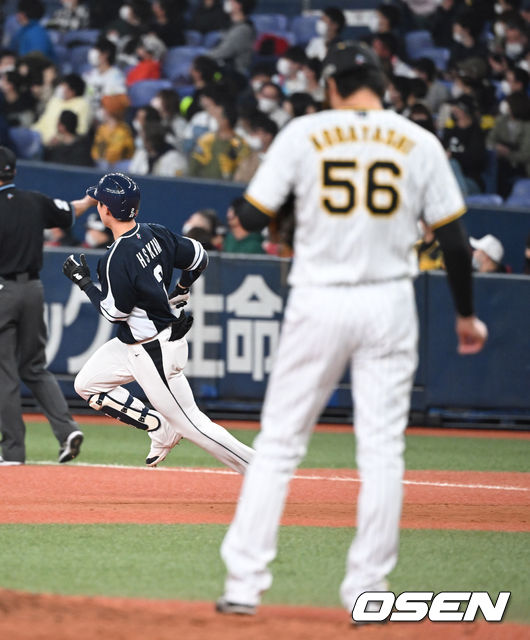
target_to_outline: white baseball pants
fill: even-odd
[[[267,565],[276,555],[278,529],[290,479],[306,451],[310,434],[330,395],[350,362],[355,412],[356,457],[361,480],[361,488],[357,506],[357,532],[348,554],[345,577],[340,592],[343,605],[351,612],[359,592],[384,588],[384,578],[396,564],[402,499],[404,433],[407,423],[414,372],[417,364],[417,321],[413,285],[408,279],[371,285],[332,287],[316,291],[312,288],[296,288],[290,294],[275,363],[268,385],[262,415],[262,429],[255,443],[255,456],[246,474],[234,519],[222,544],[221,555],[228,569],[224,596],[230,601],[256,605],[262,593],[271,586],[272,577]]]
[[[142,388],[151,404],[169,423],[175,431],[211,454],[226,465],[243,474],[254,453],[253,449],[242,443],[221,426],[213,422],[197,407],[190,386],[183,372],[188,356],[188,345],[185,339],[169,341],[171,330],[167,328],[151,340],[138,344],[126,344],[115,338],[100,347],[83,366],[75,380],[75,391],[86,400],[93,394],[110,393],[120,401],[125,401],[130,393],[120,386],[136,380]],[[135,399],[134,406],[140,408],[144,406],[139,399]]]

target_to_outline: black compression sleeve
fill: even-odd
[[[101,291],[95,286],[93,282],[90,282],[83,290],[89,298],[91,302],[100,314],[100,304],[103,299],[103,295]]]
[[[238,212],[238,217],[241,224],[245,230],[250,232],[255,231],[260,231],[266,227],[271,222],[271,217],[265,214],[247,200],[245,200]]]
[[[442,249],[449,283],[457,312],[460,316],[467,317],[473,315],[474,311],[473,307],[471,253],[466,231],[460,219],[453,221],[433,231]]]

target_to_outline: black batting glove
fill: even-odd
[[[65,261],[63,264],[63,273],[75,284],[83,290],[87,288],[92,282],[90,275],[90,271],[86,259],[85,254],[80,254],[81,263],[77,262],[72,253]]]
[[[172,292],[168,294],[170,305],[175,308],[180,308],[186,305],[190,297],[189,288],[187,287],[182,287],[181,285],[177,284],[175,288]]]

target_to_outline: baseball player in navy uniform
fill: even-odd
[[[273,580],[268,565],[276,555],[278,527],[291,477],[304,454],[314,425],[346,367],[350,366],[355,414],[356,456],[361,482],[357,511],[357,533],[349,551],[340,596],[349,612],[362,592],[387,590],[386,577],[397,561],[402,494],[404,438],[417,355],[417,323],[413,282],[418,262],[414,251],[420,215],[434,230],[442,248],[457,313],[456,330],[460,354],[479,352],[487,338],[486,326],[473,314],[471,258],[466,233],[459,219],[466,207],[443,150],[435,136],[398,114],[381,108],[386,80],[372,51],[352,41],[333,45],[322,67],[331,109],[292,120],[275,139],[246,192],[246,204],[239,213],[240,222],[248,231],[264,228],[292,191],[295,198],[294,260],[289,277],[290,291],[278,350],[265,397],[255,456],[246,473],[235,516],[220,550],[228,570],[223,597],[217,603],[218,612],[252,614]]]
[[[98,311],[111,322],[118,324],[117,336],[98,349],[81,369],[75,380],[75,389],[93,408],[147,432],[151,439],[151,447],[146,460],[147,466],[156,466],[184,436],[236,471],[243,473],[253,456],[254,450],[240,442],[222,427],[212,422],[196,405],[190,386],[183,372],[188,356],[188,347],[185,335],[191,327],[192,318],[181,309],[189,298],[189,288],[207,266],[208,257],[200,242],[176,235],[162,225],[136,222],[140,198],[140,190],[136,183],[123,173],[109,173],[102,177],[97,186],[87,189],[87,195],[92,198],[103,224],[112,231],[115,240],[98,264],[98,275],[101,291],[93,282],[83,253],[79,264],[71,255],[63,265],[64,274],[84,291]],[[122,386],[134,380],[138,382],[155,410],[149,408]],[[182,271],[174,291],[168,295],[174,268]]]

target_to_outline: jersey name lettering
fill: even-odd
[[[324,129],[318,133],[310,136],[311,141],[316,149],[320,152],[331,146],[344,143],[363,142],[379,143],[390,146],[404,154],[408,154],[415,145],[415,142],[403,135],[399,135],[394,129],[383,130],[380,126],[373,126],[363,125],[361,126],[340,126]]]
[[[157,239],[153,238],[148,242],[146,244],[140,251],[135,254],[142,267],[145,268],[151,261],[153,259],[161,253],[162,253],[162,249]]]

